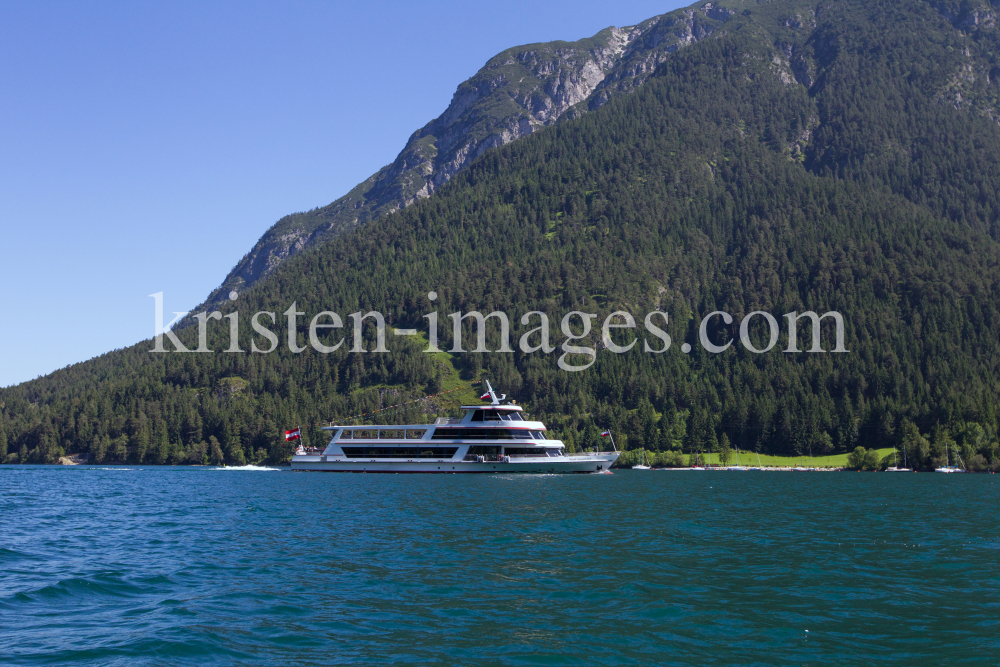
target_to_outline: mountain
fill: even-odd
[[[762,4],[726,2],[727,18],[710,36],[669,54],[632,92],[481,154],[428,197],[297,253],[220,310],[239,314],[238,353],[230,353],[229,321],[206,323],[206,344],[215,354],[151,354],[149,340],[0,392],[0,451],[8,462],[49,461],[67,452],[90,453],[98,460],[134,462],[273,461],[288,457],[280,430],[301,424],[314,443],[323,436],[308,427],[329,419],[427,420],[476,395],[470,385],[484,374],[548,424],[571,448],[594,447],[603,428],[612,427],[626,447],[690,453],[729,443],[774,454],[824,454],[864,447],[906,447],[910,460],[929,468],[954,450],[971,469],[1000,468],[1000,194],[1000,36],[992,3],[854,0],[814,3],[786,0]],[[572,310],[605,316],[622,309],[639,319],[654,308],[668,313],[672,346],[662,354],[644,352],[642,340],[626,355],[603,349],[598,326],[579,343],[595,349],[596,363],[578,373],[559,369],[560,349],[547,353],[424,353],[421,339],[387,336],[390,353],[353,353],[346,330],[318,339],[329,346],[346,332],[346,345],[327,354],[309,347],[308,321],[319,312],[384,312],[394,326],[427,330],[426,313],[438,311],[442,350],[453,342],[448,312],[509,312],[514,342],[538,321],[522,327],[520,316],[535,309],[549,313],[553,345],[565,342],[557,323]],[[845,317],[847,353],[783,353],[789,343],[785,326],[773,351],[757,355],[737,342],[722,354],[710,354],[698,344],[701,318],[720,309],[738,321],[751,312],[839,311]],[[267,354],[268,340],[249,329],[251,317],[262,310],[277,314],[278,348]],[[293,303],[305,314],[291,333],[302,354],[288,351],[283,315]],[[736,333],[717,317],[707,333],[720,345]],[[200,332],[191,326],[177,335],[193,350]],[[495,326],[486,338],[491,351],[501,347]],[[361,343],[370,351],[376,342],[369,326]],[[755,327],[751,339],[764,348],[768,338]],[[455,393],[410,403],[445,389]]]
[[[395,212],[431,195],[483,152],[521,138],[564,119],[576,117],[640,86],[670,54],[717,31],[734,11],[708,2],[700,7],[675,11],[626,28],[609,27],[591,38],[573,42],[552,42],[511,48],[495,56],[474,76],[460,85],[444,113],[414,133],[394,161],[356,186],[350,192],[325,207],[286,216],[269,229],[210,296],[203,308],[214,308],[227,299],[230,291],[240,292],[274,270],[285,259],[387,213]]]

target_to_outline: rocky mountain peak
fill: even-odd
[[[446,111],[413,134],[395,160],[332,204],[312,211],[286,216],[265,233],[202,307],[210,307],[225,300],[230,292],[246,288],[270,272],[286,258],[378,216],[394,212],[432,194],[484,151],[510,142],[556,122],[595,109],[616,95],[627,94],[642,84],[670,54],[711,34],[737,12],[713,1],[653,18],[634,26],[606,28],[590,38],[572,42],[555,41],[511,48],[491,58],[477,74],[459,85]]]

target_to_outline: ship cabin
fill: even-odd
[[[486,462],[516,459],[563,457],[565,446],[560,440],[548,440],[543,422],[525,420],[521,405],[496,403],[490,405],[460,406],[464,413],[461,418],[438,418],[434,424],[416,425],[391,425],[329,426],[322,430],[332,431],[332,439],[321,455],[324,461],[366,460],[411,461],[421,460]]]

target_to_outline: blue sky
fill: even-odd
[[[164,291],[166,311],[187,310],[201,302],[272,223],[285,214],[328,204],[394,158],[411,133],[444,111],[457,84],[472,75],[495,53],[517,44],[587,37],[610,25],[629,25],[690,3],[666,2],[392,2],[29,2],[0,0],[0,318],[0,386],[8,386],[153,336],[153,292]]]

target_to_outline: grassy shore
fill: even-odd
[[[738,465],[749,466],[780,467],[814,467],[835,468],[846,467],[848,454],[811,457],[807,456],[789,457],[765,455],[759,455],[759,464],[757,453],[740,451]],[[710,455],[706,454],[704,456],[706,462],[712,465],[721,465],[718,453]],[[892,453],[892,448],[876,450],[880,459]],[[729,465],[737,465],[735,453]],[[898,465],[902,466],[903,462],[901,458]]]

